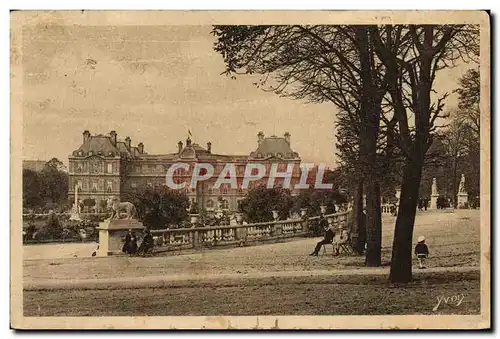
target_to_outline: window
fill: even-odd
[[[112,173],[113,171],[113,165],[112,163],[108,163],[107,166],[107,173]]]
[[[209,208],[213,208],[214,206],[214,201],[210,199],[209,199],[206,204],[206,207]]]
[[[132,181],[130,185],[131,185],[132,188],[136,188],[137,187],[137,183],[134,181]]]
[[[212,194],[213,190],[213,185],[211,184],[207,184],[207,188],[208,194]]]
[[[113,182],[111,181],[107,181],[107,192],[111,192],[113,187]]]
[[[226,210],[230,209],[229,208],[229,204],[228,200],[224,199],[220,200],[220,203],[221,209]]]
[[[92,191],[95,192],[98,190],[98,186],[97,182],[93,182],[92,185]]]
[[[83,187],[82,181],[80,180],[78,180],[77,183],[78,188],[80,191]]]

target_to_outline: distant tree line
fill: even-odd
[[[69,208],[68,193],[68,175],[62,162],[56,158],[51,158],[45,165],[41,171],[36,171],[28,169],[23,169],[23,208],[34,209],[39,209],[44,211],[53,210],[65,211]]]

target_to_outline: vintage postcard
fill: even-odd
[[[488,329],[490,325],[490,17],[482,11],[12,11],[11,24],[11,327],[22,329]]]

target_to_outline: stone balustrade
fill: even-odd
[[[381,213],[384,214],[394,215],[395,213],[396,207],[397,209],[396,205],[392,204],[382,204],[381,207]]]
[[[319,220],[319,216],[308,218],[307,216],[300,219],[294,219],[248,224],[183,228],[172,229],[150,230],[155,240],[155,247],[157,251],[163,251],[187,249],[193,249],[206,247],[225,246],[242,246],[246,244],[270,242],[274,242],[284,239],[294,237],[302,237],[309,234],[309,225],[314,222]],[[338,228],[342,225],[347,227],[347,216],[349,211],[332,214],[324,216],[333,228]]]

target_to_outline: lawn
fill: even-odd
[[[145,289],[87,290],[24,291],[24,308],[25,316],[153,316],[250,315],[339,315],[462,314],[480,314],[480,302],[479,272],[467,273],[436,273],[432,274],[418,273],[413,283],[403,286],[396,286],[389,284],[384,276],[289,277],[277,279],[272,278],[232,281],[202,281],[185,284],[173,283],[169,287]],[[460,303],[442,302],[435,311],[433,310],[443,297],[452,298],[454,295],[464,300]]]

